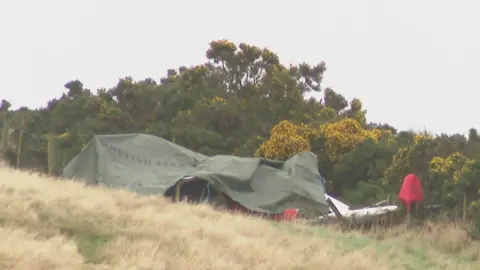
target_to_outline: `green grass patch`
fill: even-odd
[[[448,253],[435,246],[416,241],[415,242],[404,240],[399,237],[388,239],[378,240],[373,236],[348,233],[344,233],[323,227],[311,226],[298,226],[287,223],[278,223],[273,225],[290,233],[302,234],[317,237],[335,242],[338,247],[339,254],[350,252],[368,247],[375,247],[377,253],[382,259],[387,260],[393,269],[410,269],[414,270],[433,269],[452,269],[453,266],[460,267],[455,269],[475,269],[480,268],[479,261],[474,259],[463,252]],[[440,256],[442,259],[438,262],[431,261],[432,256]]]
[[[100,263],[102,259],[101,255],[101,251],[104,246],[107,245],[112,238],[111,236],[93,234],[93,233],[78,232],[71,235],[72,238],[75,242],[81,255],[84,257],[85,263],[91,263],[93,264]]]

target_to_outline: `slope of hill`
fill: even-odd
[[[298,224],[278,224],[254,218],[218,212],[205,205],[170,204],[161,198],[153,196],[147,197],[124,191],[84,187],[77,183],[53,179],[46,179],[34,174],[0,168],[0,269],[7,269],[245,269],[470,269],[478,269],[478,243],[471,242],[462,231],[454,227],[431,227],[428,233],[417,234],[401,231],[382,233],[384,240],[376,240],[373,235],[345,234],[323,228],[311,228]]]

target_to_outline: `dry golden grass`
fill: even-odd
[[[158,196],[140,196],[126,191],[84,187],[78,183],[43,178],[35,174],[0,168],[0,269],[177,269],[181,270],[194,269],[331,269],[480,269],[472,247],[479,244],[470,241],[461,229],[450,226],[444,227],[440,233],[437,225],[431,225],[430,232],[415,233],[401,229],[365,234],[354,233],[344,234],[331,229],[309,227],[299,224],[279,224],[255,218],[218,212],[205,205],[170,204]],[[471,254],[469,258],[463,258],[462,252],[468,249]],[[419,256],[416,250],[423,251]]]

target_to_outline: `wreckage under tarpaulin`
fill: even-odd
[[[321,182],[316,155],[310,152],[301,152],[285,161],[274,161],[261,158],[250,158],[222,155],[209,157],[192,151],[169,141],[152,135],[142,134],[117,134],[113,135],[95,135],[79,154],[70,161],[63,171],[63,177],[85,182],[90,185],[101,185],[117,188],[126,188],[142,194],[161,194],[178,200],[186,196],[193,201],[201,201],[206,198],[217,203],[231,204],[258,213],[277,215],[289,209],[299,209],[317,215],[321,215],[329,212],[329,207],[326,200],[324,187]]]

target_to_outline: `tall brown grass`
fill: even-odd
[[[371,232],[366,234],[348,233],[352,237],[372,237],[371,243],[352,249],[342,246],[335,237],[323,237],[316,234],[314,228],[299,224],[288,224],[286,230],[269,221],[251,217],[219,212],[206,205],[171,204],[159,196],[142,196],[122,190],[106,190],[101,188],[85,187],[78,183],[56,179],[43,178],[36,174],[0,168],[0,269],[180,269],[335,269],[406,269],[401,261],[395,248],[385,253],[379,253],[375,246],[379,243],[375,238],[392,241],[399,239],[415,242],[429,241],[428,246],[444,249],[432,253],[428,259],[432,264],[455,268],[456,264],[438,257],[443,252],[471,249],[472,244],[458,226],[431,224],[429,229],[414,232],[404,229]],[[479,265],[473,264],[463,265],[461,269],[476,269]],[[341,233],[331,228],[332,235]]]

